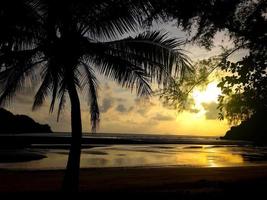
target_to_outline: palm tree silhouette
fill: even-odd
[[[137,1],[109,1],[105,0],[91,1],[79,1],[26,0],[15,4],[12,0],[2,2],[0,20],[4,31],[0,33],[0,61],[1,65],[0,76],[0,103],[3,104],[10,101],[17,91],[24,86],[28,79],[32,80],[40,74],[41,83],[34,100],[33,110],[41,106],[47,96],[51,96],[50,112],[53,112],[55,103],[58,99],[58,118],[65,103],[68,94],[71,106],[71,146],[63,186],[64,191],[78,191],[82,129],[80,103],[77,89],[84,89],[88,91],[88,98],[90,105],[92,132],[96,131],[100,116],[97,98],[98,81],[95,75],[95,71],[117,82],[123,87],[131,89],[136,88],[137,95],[144,96],[149,96],[152,91],[150,85],[152,81],[168,86],[172,74],[178,76],[190,69],[190,64],[186,55],[178,47],[182,43],[175,39],[171,39],[159,32],[146,32],[134,37],[120,38],[129,32],[135,32],[148,15],[149,10],[145,3]],[[16,16],[11,14],[15,6],[18,11]]]

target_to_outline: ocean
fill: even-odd
[[[173,135],[123,134],[97,134],[93,135],[84,135],[83,146],[81,157],[81,168],[129,167],[220,167],[267,165],[267,147],[258,147],[243,141],[227,141],[214,137],[177,136]],[[23,161],[1,162],[0,169],[13,169],[34,170],[57,169],[65,169],[68,156],[68,145],[62,143],[50,143],[48,144],[44,143],[38,144],[33,144],[32,146],[22,150],[1,150],[0,159],[2,154],[15,156],[36,155],[41,155],[46,157],[38,160]],[[54,139],[54,141],[60,141],[64,138],[68,138],[70,134],[62,134],[58,133],[51,136],[41,134],[32,136],[24,135],[20,137],[30,137],[39,138],[47,137]]]

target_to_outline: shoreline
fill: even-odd
[[[204,140],[202,139],[200,140],[193,137],[187,137],[181,136],[181,138],[173,136],[164,136],[167,137],[163,139],[159,136],[158,138],[156,135],[152,136],[148,135],[142,138],[136,137],[118,136],[99,135],[101,136],[82,136],[82,144],[86,146],[87,145],[102,145],[125,144],[129,144],[127,145],[136,144],[182,144],[205,145],[252,145],[253,143],[248,141],[236,140],[225,140],[215,137],[210,137],[210,139]],[[33,135],[35,134],[30,135],[20,134],[12,135],[2,134],[0,137],[0,144],[4,147],[9,145],[14,146],[31,147],[32,144],[37,145],[61,145],[67,147],[69,146],[71,138],[70,136],[55,134],[43,135]]]

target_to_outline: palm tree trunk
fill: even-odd
[[[63,191],[66,192],[78,192],[79,186],[79,175],[80,165],[81,145],[82,127],[81,116],[80,107],[80,103],[77,91],[74,82],[68,84],[68,91],[70,99],[71,107],[71,126],[72,130],[71,145],[68,159],[67,166],[63,182]]]

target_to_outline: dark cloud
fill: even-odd
[[[128,112],[130,112],[134,110],[134,106],[131,106],[128,110]]]
[[[104,98],[100,107],[100,111],[103,113],[105,113],[113,107],[117,105],[116,110],[120,112],[127,112],[127,110],[123,104],[120,103],[127,101],[123,98],[115,98],[111,96],[113,95],[107,95],[109,96],[108,98]]]
[[[105,83],[103,87],[102,92],[103,97],[102,104],[100,106],[100,110],[103,114],[104,113],[108,112],[111,108],[115,108],[117,111],[122,112],[126,112],[127,109],[121,104],[128,101],[127,100],[127,99],[119,97],[114,97],[114,91],[108,83]]]
[[[119,104],[116,108],[117,111],[123,113],[127,112],[127,110],[123,104]]]
[[[115,100],[119,102],[125,102],[127,100],[123,98],[116,98]]]
[[[136,111],[136,112],[143,116],[147,114],[151,109],[152,107],[156,106],[156,104],[148,99],[146,98],[135,98],[134,103],[135,101]]]
[[[138,113],[143,116],[144,115],[149,111],[149,108],[141,108],[137,110],[137,114]]]
[[[102,105],[100,107],[100,111],[103,113],[107,112],[112,106],[113,102],[113,99],[111,98],[104,98],[102,102]]]
[[[217,108],[218,104],[214,102],[210,103],[202,103],[202,105],[206,111],[205,115],[206,117],[206,119],[211,120],[217,119],[218,117],[218,112]]]
[[[157,115],[151,118],[154,120],[163,121],[170,121],[175,119],[173,116],[165,115],[158,113],[157,114]]]

